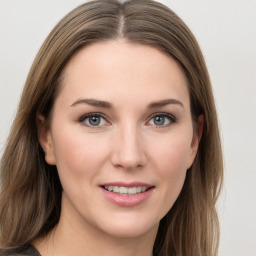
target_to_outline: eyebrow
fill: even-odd
[[[158,108],[171,104],[175,104],[179,105],[184,108],[184,106],[182,102],[178,100],[174,99],[164,99],[166,100],[156,101],[158,102],[153,102],[149,104],[148,108]]]
[[[100,100],[92,99],[78,99],[78,100],[74,102],[71,106],[71,107],[75,106],[79,104],[85,104],[90,105],[95,107],[108,108],[112,108],[112,106],[109,102]]]
[[[112,104],[106,101],[99,100],[93,99],[78,99],[78,100],[71,104],[70,108],[71,107],[81,104],[85,104],[90,105],[96,107],[104,108],[108,108],[108,109],[112,108]],[[163,107],[170,104],[174,104],[179,105],[182,107],[184,107],[183,103],[181,101],[174,99],[164,99],[166,100],[162,100],[150,103],[147,108],[151,109],[154,108],[158,108]]]

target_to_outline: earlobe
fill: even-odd
[[[47,123],[44,116],[40,114],[38,114],[37,117],[37,134],[39,142],[45,154],[45,161],[50,165],[54,165],[56,164],[54,150],[51,132]]]
[[[196,156],[200,141],[203,133],[204,121],[204,116],[202,115],[201,114],[198,118],[192,141],[191,145],[191,149],[190,158],[187,167],[188,170],[192,165]]]

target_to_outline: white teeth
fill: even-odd
[[[146,191],[146,187],[141,187],[141,191],[144,192]]]
[[[136,194],[137,190],[136,187],[132,187],[128,188],[128,194]]]
[[[136,187],[136,191],[137,193],[141,193],[142,190],[141,187]]]
[[[120,187],[119,189],[119,193],[122,194],[127,194],[128,192],[128,188],[126,187]]]
[[[115,186],[113,186],[113,191],[117,193],[119,193],[119,187]]]
[[[141,187],[143,186],[135,187],[129,187],[129,188],[121,186],[122,187],[116,186],[104,186],[105,189],[111,192],[111,191],[116,193],[123,194],[131,195],[139,193],[144,192],[147,190],[147,187]]]

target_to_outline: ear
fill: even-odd
[[[53,144],[51,132],[47,123],[44,116],[40,114],[38,114],[37,117],[37,133],[39,142],[45,154],[45,161],[50,165],[56,165],[55,156]]]
[[[193,137],[191,144],[191,147],[189,160],[187,165],[187,169],[189,169],[192,165],[196,156],[199,144],[200,141],[202,136],[204,123],[204,116],[202,115],[201,114],[198,118],[196,126]]]

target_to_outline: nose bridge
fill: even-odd
[[[143,144],[143,140],[141,132],[139,128],[136,124],[131,123],[127,123],[119,126],[116,132],[115,139],[115,145],[113,155],[113,161],[114,165],[128,169],[133,169],[137,167],[140,167],[144,165],[146,160]]]

